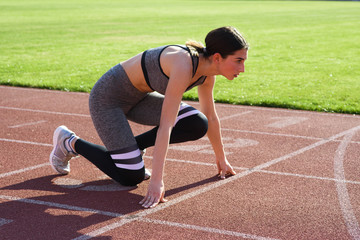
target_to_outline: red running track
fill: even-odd
[[[0,160],[0,239],[220,239],[360,239],[360,116],[244,106],[217,104],[228,159],[236,170],[238,174],[223,181],[216,177],[215,159],[207,137],[194,142],[171,146],[167,157],[165,181],[167,202],[153,209],[143,209],[137,204],[146,193],[148,182],[141,183],[136,189],[127,189],[114,183],[82,157],[71,160],[71,173],[66,176],[56,175],[49,165],[48,158],[51,151],[52,134],[57,125],[66,125],[84,139],[100,144],[88,112],[88,94],[0,86]],[[143,132],[149,128],[131,123],[135,134]],[[152,149],[149,149],[144,163],[150,167]],[[198,103],[188,102],[196,107]]]

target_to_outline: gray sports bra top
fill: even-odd
[[[143,52],[141,62],[142,70],[146,81],[149,87],[154,91],[156,91],[164,95],[167,87],[169,78],[163,71],[160,64],[160,58],[161,54],[167,47],[172,46],[177,46],[189,52],[191,56],[193,68],[193,72],[192,76],[194,76],[196,72],[198,66],[199,60],[198,56],[192,55],[190,50],[188,47],[180,45],[166,45],[160,47],[149,49]],[[185,90],[187,91],[191,89],[196,86],[203,84],[207,76],[202,76],[198,79]]]

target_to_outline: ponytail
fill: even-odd
[[[192,55],[197,56],[202,53],[203,54],[205,55],[203,56],[207,56],[206,51],[206,49],[204,45],[200,42],[199,42],[192,40],[190,40],[186,42],[186,45],[190,50],[192,54]]]

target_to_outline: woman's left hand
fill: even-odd
[[[217,166],[218,170],[218,174],[221,179],[225,179],[227,175],[228,176],[232,176],[236,174],[232,167],[226,158],[226,157],[223,159],[216,159]]]
[[[149,186],[148,185],[148,190],[146,196],[138,203],[140,204],[145,208],[152,208],[156,206],[160,203],[163,203],[168,201],[168,200],[164,198],[165,190],[164,184],[163,181],[157,182],[153,180],[151,180]]]

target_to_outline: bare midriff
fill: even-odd
[[[142,69],[141,64],[141,59],[142,53],[139,54],[125,61],[120,63],[124,69],[134,87],[140,91],[143,92],[151,92],[153,91],[148,85],[145,80]]]

